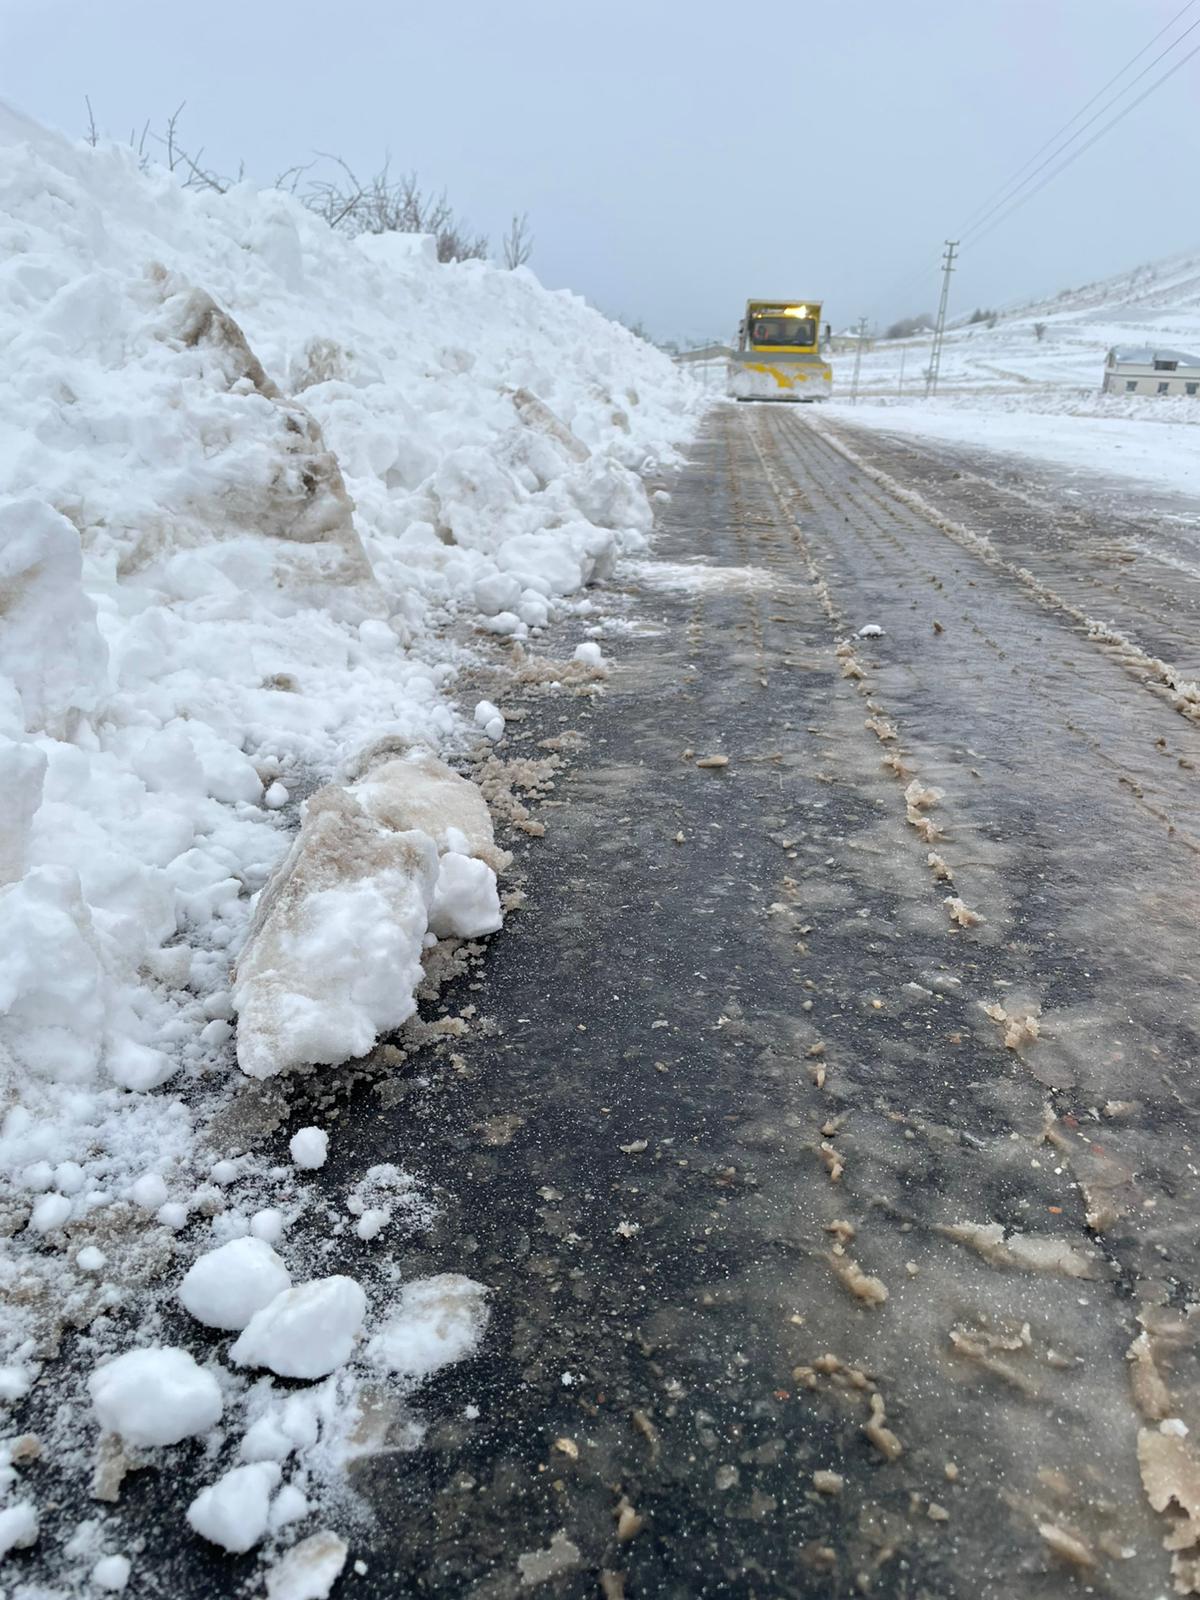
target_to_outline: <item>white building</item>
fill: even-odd
[[[1102,388],[1104,393],[1122,393],[1152,395],[1200,395],[1200,357],[1175,350],[1143,347],[1113,347],[1108,353]]]

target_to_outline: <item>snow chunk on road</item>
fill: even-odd
[[[488,738],[494,742],[498,741],[504,734],[506,723],[504,716],[492,702],[483,699],[477,705],[474,712],[474,721],[484,732]]]
[[[607,663],[602,653],[600,645],[594,641],[585,641],[577,645],[574,650],[572,659],[597,669],[607,669]]]
[[[362,1287],[348,1277],[336,1275],[287,1289],[254,1315],[228,1354],[235,1365],[265,1367],[282,1377],[313,1379],[326,1376],[350,1358],[365,1316],[366,1300]]]
[[[125,1353],[92,1373],[87,1384],[100,1424],[107,1431],[119,1434],[128,1444],[145,1447],[171,1445],[186,1437],[206,1432],[220,1420],[224,1406],[220,1388],[213,1374],[199,1367],[189,1353],[177,1347],[150,1347]]]
[[[302,1541],[285,1554],[268,1572],[266,1582],[267,1600],[325,1600],[344,1567],[348,1551],[346,1543],[336,1534],[328,1530],[323,1530]]]
[[[233,998],[239,1015],[237,1047],[238,1063],[247,1076],[266,1079],[296,1065],[337,1063],[370,1050],[379,1033],[399,1027],[415,1010],[414,992],[421,979],[423,941],[437,873],[437,852],[428,835],[413,831],[393,833],[379,827],[349,790],[329,786],[311,797],[297,842],[261,896],[247,943],[237,967]]]
[[[368,1356],[377,1366],[406,1377],[419,1380],[473,1353],[483,1335],[489,1318],[486,1287],[460,1274],[451,1273],[413,1280],[402,1288],[397,1310],[368,1343]]]
[[[326,1131],[315,1126],[309,1126],[299,1130],[290,1140],[289,1149],[293,1162],[300,1168],[308,1170],[317,1170],[324,1166],[327,1158],[329,1137]]]
[[[271,1496],[280,1482],[281,1470],[275,1462],[257,1462],[233,1468],[197,1495],[187,1509],[187,1521],[202,1537],[232,1553],[245,1553],[261,1540],[267,1531]]]
[[[884,636],[885,631],[880,625],[873,623],[869,623],[858,629],[858,637],[865,638],[878,638]]]
[[[95,1587],[107,1592],[116,1593],[122,1592],[127,1586],[131,1571],[131,1563],[129,1558],[119,1553],[99,1559],[92,1568],[91,1581]]]
[[[478,937],[502,926],[494,875],[510,858],[496,848],[490,816],[480,790],[425,751],[412,751],[405,757],[386,761],[348,788],[329,786],[310,798],[298,838],[260,897],[247,943],[237,968],[233,1000],[239,1014],[237,1061],[246,1074],[262,1079],[299,1065],[336,1063],[367,1052],[380,1034],[397,1029],[415,1010],[425,937],[436,905],[437,936]],[[439,851],[479,858],[464,865]]]
[[[437,937],[477,938],[499,930],[503,923],[495,872],[483,861],[448,850],[441,858],[438,879],[430,908],[429,927]]]
[[[29,1548],[37,1541],[40,1529],[38,1514],[32,1502],[22,1501],[0,1509],[0,1560],[12,1550]]]
[[[256,1313],[291,1286],[290,1275],[282,1260],[266,1242],[254,1237],[241,1237],[202,1255],[192,1264],[179,1287],[178,1296],[185,1308],[198,1320],[210,1327],[241,1332]]]

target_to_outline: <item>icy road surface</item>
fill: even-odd
[[[971,464],[782,408],[719,407],[668,505],[654,559],[627,567],[604,648],[617,665],[597,703],[499,686],[531,757],[547,737],[579,750],[540,815],[548,835],[523,851],[529,901],[477,970],[442,995],[468,1028],[379,1087],[365,1080],[348,1097],[322,1178],[343,1187],[372,1162],[404,1159],[440,1188],[443,1215],[396,1260],[399,1276],[460,1269],[491,1288],[492,1321],[480,1355],[436,1376],[419,1395],[420,1449],[409,1417],[383,1410],[351,1473],[364,1513],[336,1523],[367,1570],[347,1569],[334,1596],[856,1596],[1045,1600],[1086,1593],[1154,1600],[1173,1588],[1164,1538],[1175,1531],[1181,1582],[1193,1574],[1193,1524],[1150,1507],[1138,1452],[1162,1507],[1174,1497],[1199,1514],[1200,1365],[1188,1308],[1197,1298],[1196,884],[1200,731],[1177,684],[1197,669],[1195,575],[1185,526],[1055,497],[1053,483],[995,482]],[[158,1475],[134,1473],[123,1490],[166,1594],[232,1593],[254,1570],[181,1542]],[[296,1107],[295,1126],[329,1117],[315,1102]]]

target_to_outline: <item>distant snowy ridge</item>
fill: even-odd
[[[7,1110],[0,1159],[47,1245],[126,1193],[147,1167],[166,1178],[191,1152],[189,1114],[176,1097],[146,1091],[228,1071],[235,1003],[228,979],[260,891],[287,854],[299,820],[292,796],[332,784],[367,822],[349,782],[366,747],[445,753],[480,736],[451,694],[471,649],[446,632],[458,617],[498,634],[527,638],[625,550],[638,548],[653,519],[638,469],[673,457],[704,397],[666,358],[571,295],[481,262],[439,266],[430,240],[405,235],[345,239],[279,191],[186,192],[163,170],[141,174],[128,150],[74,145],[0,106],[0,777],[8,800],[0,822],[0,1064]],[[494,872],[460,828],[424,847],[412,839],[409,918],[389,1003],[379,1004],[380,974],[345,983],[342,1041],[330,994],[306,994],[324,1062],[361,1049],[405,1012],[430,923],[462,932],[496,926]],[[301,1028],[284,1053],[258,1071],[305,1059]],[[383,924],[403,900],[395,879],[376,907]],[[174,1197],[171,1226],[189,1214]]]

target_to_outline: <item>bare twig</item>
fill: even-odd
[[[527,213],[522,213],[519,217],[514,214],[510,228],[502,241],[503,263],[506,268],[513,270],[527,262],[532,254],[533,237],[529,230]]]

